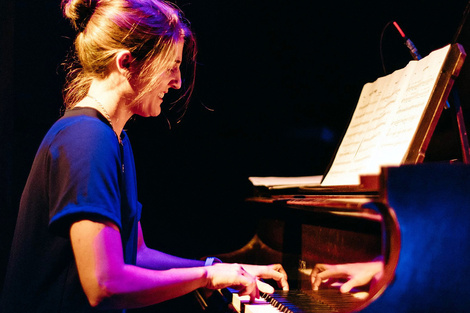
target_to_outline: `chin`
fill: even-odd
[[[157,111],[159,112],[152,112],[152,114],[148,115],[152,117],[156,117],[160,115],[161,114],[161,110]]]
[[[150,106],[141,108],[140,113],[139,115],[145,117],[155,117],[160,115],[161,113],[161,109],[160,104],[156,105],[157,104]]]
[[[161,114],[161,110],[160,110],[156,112],[155,111],[151,112],[143,112],[137,115],[139,115],[143,117],[156,117],[160,115]]]
[[[156,117],[157,116],[161,114],[161,108],[159,104],[158,106],[152,107],[152,112],[151,110],[150,116]]]

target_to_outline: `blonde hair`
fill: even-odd
[[[139,82],[141,86],[145,86],[139,93],[133,103],[137,102],[143,95],[159,83],[160,75],[174,66],[176,44],[184,38],[185,42],[184,56],[189,66],[188,80],[183,80],[183,95],[179,98],[186,98],[183,108],[185,110],[194,86],[194,82],[196,47],[195,40],[188,23],[179,9],[171,3],[158,0],[63,0],[62,5],[64,16],[70,20],[72,25],[78,32],[74,44],[75,50],[67,64],[67,79],[64,91],[64,101],[67,108],[71,108],[86,95],[93,77],[106,77],[108,66],[118,51],[129,50],[133,58],[130,68],[131,78]]]

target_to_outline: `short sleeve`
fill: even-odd
[[[121,216],[120,205],[121,201],[120,188],[120,178],[121,158],[119,144],[111,128],[97,119],[84,117],[79,119],[73,119],[73,123],[69,124],[65,123],[49,141],[48,150],[49,155],[47,160],[49,189],[49,211],[50,227],[52,231],[63,235],[67,235],[72,222],[83,219],[109,219],[121,228]]]

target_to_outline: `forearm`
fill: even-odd
[[[117,308],[138,307],[156,303],[179,296],[206,285],[207,281],[207,269],[202,266],[191,268],[168,270],[153,270],[124,263],[121,239],[119,229],[112,223],[103,223],[85,220],[74,223],[71,228],[70,236],[82,287],[91,305],[108,308]],[[167,261],[158,264],[167,266],[176,264],[179,259],[161,254],[156,254]],[[139,252],[145,251],[139,248]],[[142,249],[146,245],[141,245]]]
[[[125,265],[121,271],[115,271],[114,277],[109,277],[105,279],[100,279],[106,293],[105,298],[97,302],[100,308],[133,308],[147,306],[181,296],[199,288],[207,286],[207,270],[203,267],[199,267],[183,269],[175,269],[160,271],[152,270],[130,265]]]

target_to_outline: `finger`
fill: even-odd
[[[320,265],[317,264],[312,270],[311,275],[312,278],[315,278],[318,274],[320,272],[324,270],[320,269]]]
[[[313,280],[312,284],[313,290],[318,290],[320,285],[321,285],[324,280],[320,277],[318,276]]]
[[[350,292],[353,288],[366,285],[369,281],[370,280],[366,279],[365,280],[360,277],[356,277],[350,279],[341,286],[340,289],[341,292],[344,293]]]
[[[277,270],[281,275],[281,279],[277,280],[277,283],[279,287],[283,290],[288,291],[289,289],[288,278],[287,274],[284,269],[281,265],[279,265],[274,269]]]
[[[273,269],[278,272],[286,276],[287,276],[287,274],[282,265],[280,264],[274,264],[276,265],[272,265]]]
[[[259,291],[257,284],[257,279],[248,272],[241,266],[240,268],[240,272],[241,280],[244,280],[246,283],[241,291],[240,295],[249,295],[250,299],[250,303],[254,303],[255,299],[260,298]]]
[[[242,295],[249,295],[250,299],[250,303],[254,303],[256,299],[260,297],[259,291],[256,280],[251,280],[250,283],[243,288],[240,293]]]
[[[313,290],[318,290],[320,285],[323,283],[328,281],[330,279],[328,278],[333,278],[335,275],[335,273],[329,269],[319,273],[314,277],[311,277],[312,285]]]
[[[314,277],[313,276],[311,277],[312,289],[314,290],[318,290],[321,283],[322,283],[322,280],[318,275]]]
[[[259,280],[257,280],[257,286],[259,291],[270,294],[274,293],[275,290],[274,289],[272,286]]]
[[[289,290],[289,287],[287,274],[282,267],[278,268],[274,268],[268,275],[262,275],[262,278],[270,278],[274,279],[277,283],[278,286],[283,290]]]
[[[340,288],[340,292],[342,293],[346,293],[350,292],[352,288],[359,286],[358,282],[352,279],[344,283]]]
[[[280,288],[284,290],[289,290],[288,279],[287,274],[281,264],[273,264],[275,265],[261,266],[244,265],[248,270],[250,272],[254,275],[260,278],[267,279],[271,279],[275,280]]]
[[[289,289],[289,286],[287,278],[287,276],[284,277],[280,280],[277,282],[279,287],[283,290],[286,291],[290,290]]]
[[[253,288],[252,292],[250,294],[250,303],[254,303],[256,299],[259,299],[260,297],[260,293],[257,285],[255,282],[254,287],[256,288]]]

